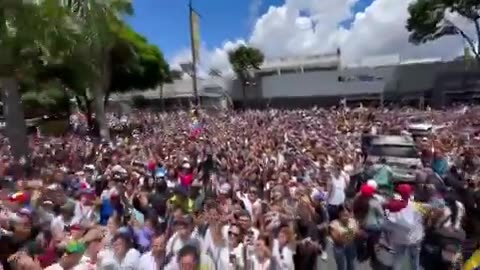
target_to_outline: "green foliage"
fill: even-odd
[[[234,72],[236,73],[237,77],[242,83],[243,100],[247,99],[246,98],[246,85],[251,76],[250,73],[253,70],[258,70],[262,64],[264,60],[264,55],[259,49],[243,45],[233,50],[228,53],[230,63]]]
[[[51,119],[44,121],[43,120],[39,126],[39,127],[41,134],[45,136],[61,136],[67,132],[69,128],[69,120],[68,118],[66,119]]]
[[[409,17],[407,21],[406,28],[410,32],[409,41],[415,44],[420,44],[435,40],[448,35],[460,35],[469,44],[470,48],[474,53],[477,60],[479,59],[478,50],[474,44],[478,44],[480,36],[480,27],[479,23],[480,13],[480,1],[476,0],[417,0],[410,4],[408,9],[409,13]],[[471,22],[476,27],[476,38],[474,39],[444,16],[449,13],[456,14]]]
[[[240,77],[245,77],[245,73],[249,70],[255,69],[259,69],[264,60],[264,55],[259,49],[242,45],[228,53],[230,63],[234,72]]]
[[[53,61],[58,58],[61,54],[68,53],[67,49],[75,34],[75,27],[67,20],[68,16],[68,10],[64,9],[59,0],[24,1],[12,0],[1,0],[0,5],[0,73],[3,76],[16,75],[21,78],[31,71],[40,59],[41,62]],[[72,35],[67,35],[67,33],[72,33]]]
[[[118,32],[118,41],[112,51],[112,79],[110,91],[124,92],[131,90],[144,90],[153,88],[164,82],[168,79],[169,71],[169,66],[162,53],[156,46],[149,44],[146,38],[137,33],[125,24]]]
[[[69,104],[69,99],[59,85],[55,83],[48,83],[40,86],[39,89],[33,89],[23,93],[21,97],[24,111],[27,118],[40,116],[47,115],[52,115],[67,111]]]

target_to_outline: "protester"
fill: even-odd
[[[351,270],[370,262],[374,270],[379,262],[395,269],[419,270],[421,263],[424,270],[451,269],[465,261],[469,270],[477,268],[480,237],[480,204],[478,172],[480,140],[475,126],[480,118],[480,108],[474,107],[460,111],[453,108],[427,113],[409,108],[342,108],[285,110],[271,109],[236,112],[181,112],[157,113],[145,111],[132,112],[129,116],[108,114],[113,136],[109,142],[86,136],[87,129],[81,116],[73,117],[73,131],[56,138],[46,134],[31,139],[31,164],[27,167],[12,160],[6,139],[0,143],[0,192],[1,262],[4,269],[124,269],[143,270],[147,269],[256,270],[328,269]],[[412,115],[442,126],[426,137],[417,138],[418,149],[422,150],[422,164],[400,169],[412,171],[414,181],[407,184],[399,177],[399,162],[381,156],[378,161],[364,160],[370,149],[365,144],[368,133],[410,136],[405,132]],[[387,262],[377,253],[384,248],[393,251],[393,261]],[[464,132],[470,136],[457,135]]]

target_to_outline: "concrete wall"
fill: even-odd
[[[416,92],[427,91],[433,89],[437,75],[442,66],[437,63],[426,63],[424,64],[409,64],[396,66],[392,80],[392,84],[389,84],[394,87],[384,90],[388,91],[392,91],[408,93],[412,92]]]
[[[297,73],[284,73],[277,75],[258,74],[246,88],[245,94],[247,103],[253,106],[263,106],[277,103],[282,106],[292,105],[293,103],[306,104],[319,104],[325,102],[329,104],[334,104],[338,102],[338,98],[377,100],[383,97],[385,101],[394,102],[408,98],[435,98],[440,102],[443,98],[441,92],[461,90],[466,88],[475,89],[480,89],[480,73],[467,70],[463,61],[445,62],[436,62],[400,64],[388,63],[384,66],[372,67],[353,67]],[[199,95],[212,96],[213,92],[226,94],[232,101],[243,104],[244,96],[241,82],[233,77],[226,77],[222,78],[210,78],[198,80]],[[192,81],[187,79],[178,81],[164,86],[164,98],[192,97]],[[149,98],[160,98],[159,88],[147,91],[125,94],[131,96],[141,94]]]
[[[261,84],[264,98],[287,97],[326,96],[332,96],[339,95],[343,96],[365,94],[371,94],[383,92],[386,83],[392,76],[392,68],[354,68],[350,69],[323,71],[319,71],[303,73],[295,73],[285,74],[278,76],[270,76],[262,77]]]

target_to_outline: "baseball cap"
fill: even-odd
[[[11,202],[24,203],[26,203],[28,200],[29,195],[24,192],[15,192],[17,193],[10,194],[8,197]]]
[[[220,187],[219,190],[219,194],[227,194],[229,193],[231,189],[231,185],[227,183],[223,183]]]
[[[373,197],[373,196],[375,192],[375,188],[367,184],[363,184],[360,189],[360,193],[362,197],[369,198]]]
[[[80,242],[76,241],[70,241],[67,245],[65,249],[65,252],[68,254],[76,254],[83,253],[85,250],[86,249],[84,244]]]
[[[411,186],[408,184],[401,184],[397,187],[397,191],[401,196],[401,197],[405,199],[405,198],[409,198],[411,196],[412,192],[413,191]]]

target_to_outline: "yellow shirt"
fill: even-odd
[[[480,249],[477,249],[472,255],[466,262],[463,267],[462,270],[476,270],[480,269]]]
[[[181,208],[184,211],[188,213],[192,213],[194,209],[194,201],[191,199],[190,198],[180,199],[175,195],[169,199],[169,201],[171,204]]]

